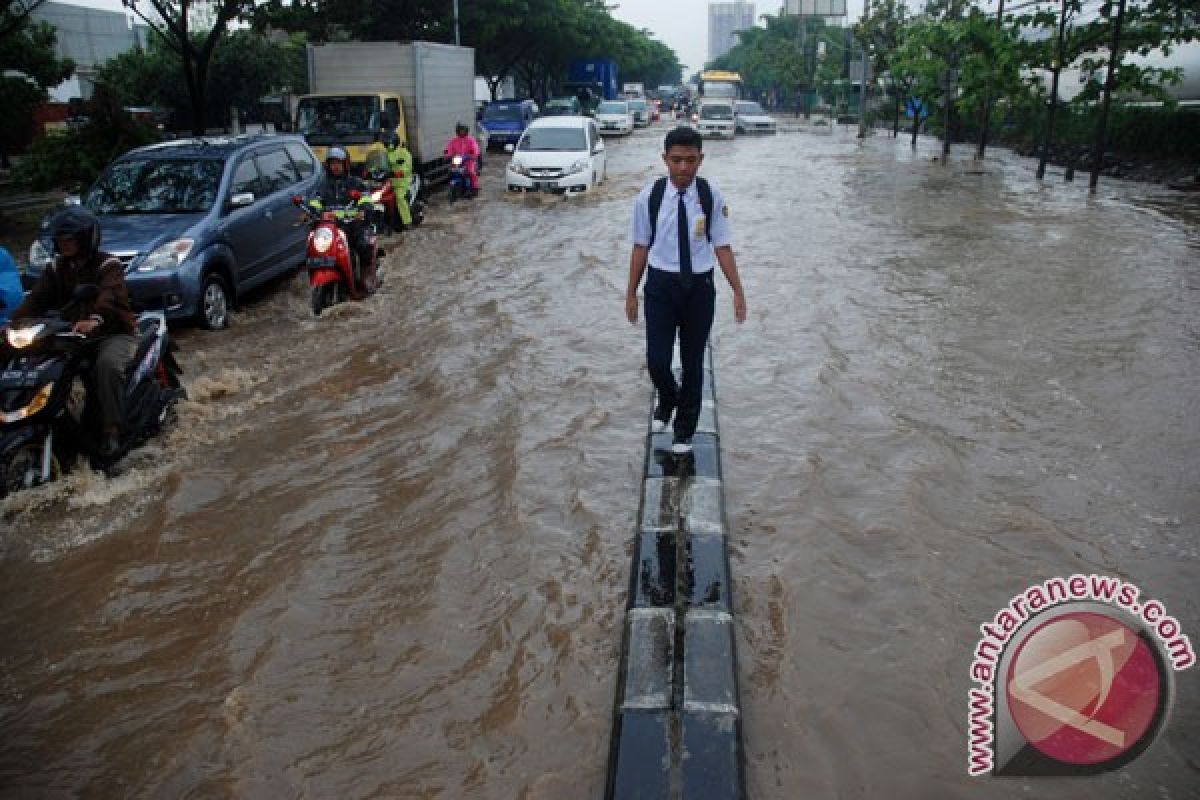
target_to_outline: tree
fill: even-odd
[[[149,4],[155,13],[150,15],[144,14],[139,7],[139,0],[122,0],[123,4],[144,21],[177,55],[181,63],[183,77],[190,101],[192,133],[201,136],[206,129],[208,80],[210,65],[216,45],[232,20],[240,14],[250,12],[254,0],[213,0],[206,4],[204,0],[140,0]],[[208,9],[212,14],[212,25],[205,33],[192,31],[192,14]]]
[[[43,4],[46,0],[0,0],[0,41],[22,30],[30,19],[31,13]]]
[[[31,24],[27,16],[22,18],[18,28],[0,39],[0,64],[4,65],[4,73],[0,75],[0,107],[6,111],[0,118],[0,166],[8,168],[10,149],[26,141],[32,130],[33,112],[48,98],[48,89],[62,83],[74,72],[74,63],[68,59],[58,59],[55,53],[56,35],[54,29],[46,23]]]

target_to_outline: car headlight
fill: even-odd
[[[8,328],[6,334],[7,341],[12,348],[21,349],[31,345],[37,336],[45,327],[44,323],[39,323],[32,326],[24,328]]]
[[[334,244],[334,235],[331,229],[327,227],[320,227],[313,233],[313,245],[316,250],[321,253],[325,253]]]
[[[570,175],[582,172],[588,168],[589,164],[588,159],[579,159],[568,167],[564,174]]]
[[[30,265],[38,264],[43,266],[52,261],[52,257],[40,240],[35,240],[30,247],[28,260]]]
[[[528,169],[521,161],[512,161],[509,166],[514,172],[520,175],[527,176],[530,174]]]
[[[189,238],[183,238],[166,243],[153,251],[136,267],[136,272],[148,272],[158,270],[174,269],[178,267],[186,260],[194,245],[194,240]]]

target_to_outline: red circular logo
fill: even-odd
[[[1156,656],[1145,640],[1121,621],[1098,612],[1072,612],[1057,617],[1036,628],[1020,645],[1009,666],[1005,687],[1012,720],[1027,741],[1046,756],[1067,764],[1096,765],[1119,757],[1138,745],[1157,720],[1164,688]]]

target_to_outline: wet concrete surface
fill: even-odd
[[[589,197],[506,196],[499,154],[488,160],[481,199],[428,211],[428,224],[392,245],[380,294],[313,320],[300,275],[260,292],[225,332],[179,331],[190,396],[173,431],[130,458],[126,473],[112,479],[88,473],[0,502],[0,797],[584,798],[602,795],[650,397],[641,330],[623,321],[631,198],[658,170],[659,129],[611,143],[608,182]],[[704,171],[728,195],[751,319],[738,329],[722,284],[714,333],[749,797],[1195,797],[1200,774],[1200,698],[1194,669],[1176,676],[1177,698],[1164,735],[1121,773],[1068,781],[966,777],[966,689],[978,627],[1026,586],[1057,575],[1098,572],[1133,580],[1200,636],[1197,476],[1200,472],[1200,213],[1193,201],[1152,186],[1106,181],[1092,198],[1083,184],[1035,183],[1032,162],[996,151],[985,164],[931,162],[940,146],[836,132],[707,143]]]

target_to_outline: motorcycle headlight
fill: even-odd
[[[462,156],[457,156],[457,155],[453,157],[452,162],[454,166],[461,166],[463,162]]]
[[[321,227],[316,230],[313,235],[313,246],[318,252],[323,253],[327,251],[334,244],[334,236],[332,231],[326,227]]]
[[[184,238],[169,242],[152,251],[135,269],[139,272],[148,272],[157,270],[174,269],[180,266],[184,262],[194,246],[194,239]]]
[[[384,190],[380,189],[373,192],[370,196],[371,202],[377,204],[382,202],[383,195],[383,191]]]
[[[589,163],[587,159],[579,159],[568,167],[565,174],[570,175],[585,171],[588,167]]]
[[[21,349],[30,346],[37,336],[45,327],[44,323],[39,323],[32,326],[24,328],[7,328],[6,337],[9,345],[16,349]]]

